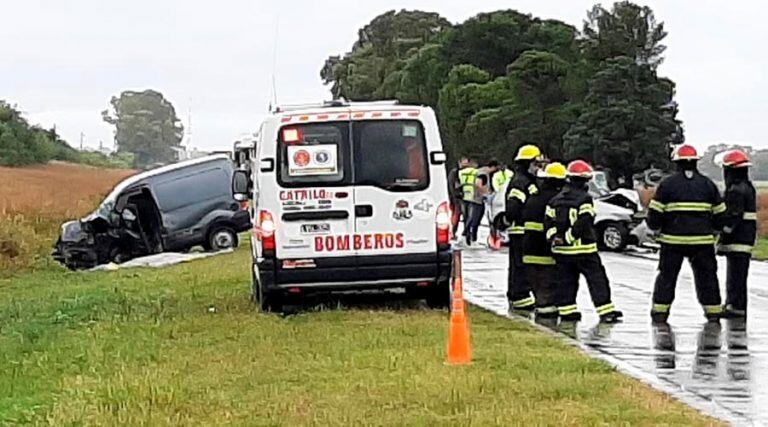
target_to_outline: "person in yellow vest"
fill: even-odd
[[[477,163],[469,159],[465,167],[461,168],[458,173],[459,182],[462,193],[462,215],[464,222],[463,236],[467,245],[472,245],[472,225],[470,216],[472,212],[475,203],[475,198],[476,182],[478,174]]]
[[[501,165],[498,171],[493,174],[492,179],[492,188],[495,193],[498,193],[504,190],[515,174],[512,170],[508,169],[506,165]]]

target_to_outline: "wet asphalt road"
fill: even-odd
[[[681,273],[668,326],[652,326],[649,314],[657,261],[652,253],[625,255],[604,253],[602,257],[612,284],[613,300],[625,316],[624,322],[616,325],[599,325],[585,282],[580,286],[578,304],[585,318],[577,324],[544,325],[576,339],[581,347],[590,354],[614,364],[621,370],[673,395],[704,412],[737,425],[768,425],[768,263],[752,262],[749,284],[749,312],[748,325],[742,321],[723,320],[718,324],[707,323],[696,300],[690,268],[686,265]],[[463,250],[466,297],[468,301],[503,316],[509,316],[505,294],[507,254],[480,248]],[[725,259],[719,259],[721,289],[724,289]]]

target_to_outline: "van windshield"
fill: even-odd
[[[423,127],[420,122],[412,120],[372,120],[368,121],[321,123],[288,126],[281,129],[278,142],[279,183],[285,187],[308,186],[359,185],[371,185],[391,191],[416,191],[426,189],[429,183],[427,153]]]

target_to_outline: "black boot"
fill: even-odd
[[[622,321],[623,315],[622,311],[615,310],[604,314],[600,316],[600,322],[609,324],[618,323]]]
[[[561,321],[566,322],[577,322],[581,320],[582,319],[582,315],[581,313],[577,311],[578,312],[573,312],[565,315],[561,315],[560,317]]]
[[[668,320],[669,314],[670,313],[662,312],[656,312],[652,311],[651,314],[652,323],[655,324],[666,324]]]
[[[741,310],[734,308],[731,304],[727,304],[723,309],[722,317],[729,319],[746,319],[747,314],[746,310]]]

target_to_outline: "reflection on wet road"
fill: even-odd
[[[707,323],[696,300],[690,268],[685,267],[681,275],[669,325],[655,326],[651,324],[649,313],[656,263],[652,256],[632,256],[613,254],[602,254],[612,285],[614,303],[625,313],[625,321],[617,325],[599,325],[585,285],[580,286],[578,303],[584,315],[583,321],[577,324],[542,325],[557,330],[578,340],[589,353],[615,364],[623,371],[640,378],[705,412],[736,424],[768,425],[768,384],[768,363],[768,263],[753,263],[750,283],[748,328],[744,321],[722,320],[720,324]],[[509,315],[505,297],[507,253],[491,253],[479,248],[464,251],[464,271],[467,300],[501,315]],[[720,261],[721,288],[724,288],[724,260]]]

